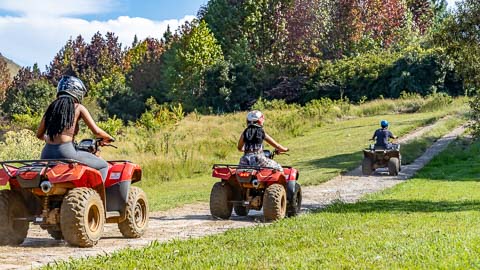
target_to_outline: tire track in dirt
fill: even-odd
[[[174,239],[185,239],[221,233],[231,229],[255,226],[263,224],[263,217],[261,212],[251,211],[248,217],[239,217],[233,216],[231,220],[215,220],[210,215],[208,203],[199,203],[165,211],[151,213],[148,233],[143,238],[137,239],[124,239],[115,224],[106,225],[104,236],[94,248],[77,248],[68,246],[64,241],[57,241],[50,238],[48,234],[37,226],[31,225],[27,240],[19,247],[0,247],[0,269],[29,269],[56,261],[111,253],[117,250],[129,247],[134,248],[146,246],[153,241],[165,242]],[[329,181],[322,184],[303,188],[303,205],[306,210],[324,207],[338,200],[350,203],[357,201],[365,194],[376,192],[393,186],[402,182],[411,177],[437,154],[446,148],[448,144],[464,132],[466,128],[462,126],[452,131],[437,141],[420,157],[411,164],[403,167],[401,173],[395,177],[375,175],[362,177],[360,167],[344,175],[338,176]],[[402,143],[419,137],[433,128],[437,122],[417,130],[399,140]]]

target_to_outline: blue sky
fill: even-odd
[[[110,30],[117,35],[124,46],[131,44],[135,34],[140,40],[149,37],[161,37],[168,26],[173,30],[188,20],[192,20],[201,6],[206,4],[209,0],[67,0],[0,0],[0,53],[24,66],[38,63],[41,69],[45,68],[69,38],[80,34],[88,41],[95,32],[99,31],[104,34]],[[456,0],[448,0],[450,8]]]
[[[99,31],[104,34],[110,30],[117,35],[124,46],[131,44],[135,34],[140,40],[149,37],[161,37],[168,26],[173,30],[186,21],[192,20],[197,13],[200,7],[208,2],[207,0],[177,0],[173,1],[163,0],[147,0],[143,1],[125,0],[0,0],[0,53],[24,66],[30,66],[37,62],[43,71],[56,54],[70,37],[74,38],[80,34],[88,41],[95,32]]]

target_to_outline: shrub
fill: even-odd
[[[38,139],[33,131],[24,129],[17,132],[15,131],[9,131],[4,135],[5,141],[0,143],[0,147],[3,151],[0,151],[0,160],[7,160],[30,159],[36,159],[40,158],[41,150],[44,144],[44,142]]]
[[[453,102],[453,98],[448,95],[444,93],[436,93],[438,94],[433,94],[428,96],[426,101],[424,105],[420,108],[419,112],[425,112],[436,111],[446,107],[452,103]]]
[[[121,134],[123,127],[123,121],[120,119],[116,118],[116,116],[112,117],[114,118],[109,118],[105,121],[101,121],[97,122],[98,126],[108,133],[109,134],[113,136],[117,136],[117,135]]]
[[[24,114],[13,114],[12,119],[12,124],[15,129],[26,129],[30,130],[34,132],[37,130],[42,118],[42,116],[37,113],[33,113],[33,114],[28,111]]]

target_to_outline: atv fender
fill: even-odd
[[[106,207],[107,211],[119,211],[123,217],[126,205],[131,184],[131,181],[122,181],[105,189],[106,191]]]
[[[296,181],[292,180],[293,181],[287,181],[287,187],[286,185],[287,193],[287,201],[290,202],[291,202],[295,193],[297,192],[296,187]]]
[[[17,171],[17,168],[13,168],[9,166],[5,166],[1,171],[0,169],[0,186],[4,186],[8,184],[10,180],[12,180],[13,179],[9,176],[11,175],[15,175]],[[4,170],[8,170],[9,171],[9,175],[6,171]]]

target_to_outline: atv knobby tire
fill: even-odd
[[[301,211],[302,195],[301,186],[297,183],[295,183],[295,193],[293,196],[292,201],[288,203],[287,210],[287,216],[290,217],[297,216],[300,212]]]
[[[249,212],[249,208],[241,205],[235,205],[234,208],[234,210],[237,216],[247,216]]]
[[[60,221],[61,230],[66,241],[73,246],[86,247],[91,247],[95,245],[102,235],[104,229],[105,217],[105,213],[103,203],[99,195],[95,190],[88,188],[75,188],[70,190],[63,200],[60,213]]]
[[[1,190],[0,193],[0,245],[19,245],[23,242],[27,235],[29,226],[29,222],[25,220],[15,220],[15,218],[27,218],[29,215],[29,213],[22,196],[20,194],[10,190]]]
[[[287,203],[286,194],[285,188],[280,184],[272,184],[265,190],[263,202],[263,208],[264,216],[267,221],[273,221],[281,219],[285,217],[286,213],[286,207]]]
[[[216,182],[212,188],[210,196],[210,211],[212,215],[217,218],[224,219],[229,219],[232,213],[233,204],[231,202],[233,195],[231,186],[225,182]]]
[[[390,158],[389,162],[388,163],[389,175],[394,176],[398,175],[400,168],[400,163],[398,158]]]
[[[365,156],[362,162],[362,174],[365,175],[371,175],[373,170],[372,161],[370,158],[366,157]]]
[[[48,228],[47,231],[50,236],[54,239],[56,240],[60,240],[63,239],[63,235],[61,230],[51,229],[53,228]]]
[[[124,237],[131,238],[138,238],[142,236],[146,231],[148,226],[149,214],[149,208],[147,198],[145,192],[141,189],[137,187],[131,187],[129,193],[126,208],[126,219],[118,224],[119,229]]]

